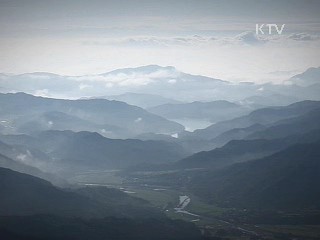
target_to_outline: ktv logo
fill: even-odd
[[[284,29],[285,25],[286,24],[282,24],[279,28],[277,24],[256,24],[256,33],[257,35],[262,34],[262,35],[267,34],[271,35],[272,33],[273,35],[275,30],[277,34],[281,35]]]

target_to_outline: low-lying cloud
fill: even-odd
[[[266,43],[282,43],[284,40],[287,44],[288,39],[294,42],[299,41],[320,41],[320,36],[314,34],[304,33],[295,33],[280,35],[256,35],[256,33],[252,31],[246,31],[231,37],[221,36],[203,36],[195,35],[187,37],[158,37],[154,36],[122,38],[118,38],[103,40],[83,41],[83,45],[110,46],[135,47],[169,47],[176,46],[174,47],[197,46],[224,45],[260,45]]]

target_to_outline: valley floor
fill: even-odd
[[[180,219],[195,223],[202,232],[204,239],[241,239],[245,240],[258,239],[273,240],[300,239],[313,240],[320,239],[320,225],[308,225],[296,224],[292,225],[282,224],[253,224],[243,223],[242,219],[246,219],[248,214],[244,208],[243,210],[222,208],[205,202],[201,199],[185,189],[145,183],[142,180],[146,175],[155,173],[143,172],[140,173],[141,179],[134,179],[122,178],[118,171],[96,171],[80,173],[71,179],[79,185],[92,186],[106,186],[116,188],[140,198],[147,200],[155,206],[165,212],[167,216],[173,219]],[[181,196],[187,196],[191,201],[181,209]],[[258,218],[264,217],[259,215]]]

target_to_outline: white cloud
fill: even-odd
[[[240,34],[233,38],[235,42],[236,41],[239,41],[237,42],[251,45],[261,44],[266,42],[266,40],[264,39],[259,38],[255,33],[251,32],[244,32]]]
[[[315,41],[320,39],[320,37],[318,35],[314,35],[305,33],[294,33],[289,35],[288,34],[287,38],[292,40],[299,41]]]
[[[107,38],[103,37],[88,39],[77,39],[56,41],[45,39],[30,40],[26,39],[20,41],[16,39],[5,42],[0,46],[1,54],[0,59],[2,72],[13,72],[42,71],[59,73],[63,75],[83,75],[79,77],[72,77],[68,79],[80,82],[76,85],[79,90],[79,84],[94,85],[99,84],[102,94],[110,94],[113,88],[120,86],[143,86],[155,82],[156,74],[169,74],[165,72],[158,72],[152,76],[127,73],[123,75],[112,74],[106,75],[98,75],[98,73],[126,67],[134,67],[152,64],[166,66],[171,65],[184,72],[201,75],[233,81],[242,81],[265,82],[271,81],[280,82],[285,79],[281,76],[276,76],[267,73],[278,71],[302,71],[312,66],[319,66],[320,58],[318,52],[320,41],[316,35],[310,36],[303,34],[295,34],[264,36],[254,36],[254,33],[245,32],[241,34],[215,36],[201,35],[161,37],[157,36],[142,36],[122,38]],[[141,43],[138,48],[130,44],[130,39]],[[89,88],[82,88],[82,92],[89,92]],[[166,82],[177,77],[173,76],[167,78]],[[52,52],[57,53],[52,58]],[[84,42],[90,43],[85,46]],[[145,41],[149,43],[144,46]]]
[[[49,95],[49,90],[47,89],[43,89],[39,90],[36,90],[34,93],[35,96],[48,97]]]
[[[51,76],[43,73],[44,74],[38,73],[34,73],[36,74],[22,74],[25,76],[32,79],[45,80],[47,80],[51,78]]]
[[[216,45],[241,45],[245,44],[250,45],[257,45],[269,42],[282,42],[287,40],[298,41],[312,41],[319,40],[319,36],[305,33],[293,33],[285,35],[258,35],[253,31],[246,31],[241,33],[234,36],[203,36],[195,35],[187,37],[186,36],[176,37],[170,37],[144,36],[121,38],[114,38],[102,40],[97,40],[83,41],[82,44],[90,46],[113,46],[120,47],[143,48],[159,48],[182,47],[186,47],[195,46],[202,47]]]
[[[106,88],[111,88],[117,86],[123,87],[138,86],[144,86],[149,84],[155,82],[160,79],[169,79],[168,82],[170,83],[174,83],[177,81],[173,78],[180,77],[180,73],[173,68],[168,70],[160,69],[155,71],[147,72],[131,72],[127,73],[123,72],[117,73],[109,73],[98,75],[90,75],[74,77],[68,77],[66,78],[73,81],[82,82],[79,86],[79,90],[84,90],[93,87],[87,82],[102,82]],[[38,91],[38,95],[48,93],[43,90],[42,91]]]
[[[115,84],[109,82],[105,84],[105,87],[108,88],[112,88],[114,85]]]
[[[19,161],[24,162],[26,161],[27,155],[23,154],[20,154],[16,157]]]
[[[258,91],[264,91],[264,87],[261,87],[256,90]]]
[[[171,79],[167,81],[169,82],[167,83],[174,84],[178,81],[175,79]]]
[[[79,86],[79,89],[82,90],[89,89],[87,88],[92,88],[92,86],[90,85],[81,83]]]
[[[133,121],[136,123],[138,123],[142,121],[142,118],[140,117],[136,119]]]

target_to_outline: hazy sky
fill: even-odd
[[[118,68],[155,64],[165,66],[170,65],[186,72],[237,81],[278,81],[312,66],[316,67],[320,66],[320,1],[299,1],[293,0],[279,1],[255,1],[251,0],[223,1],[214,0],[208,1],[195,0],[177,1],[142,1],[134,0],[126,1],[116,0],[112,1],[92,0],[88,1],[80,0],[50,0],[0,0],[0,72],[17,73],[43,71],[69,75],[76,75],[106,72]],[[286,24],[282,35],[255,35],[255,23],[274,23],[279,25]]]

